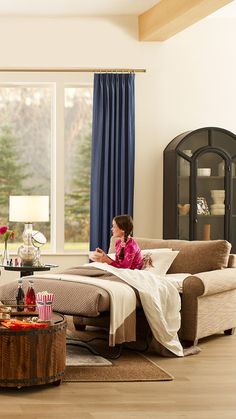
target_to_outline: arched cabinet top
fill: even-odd
[[[217,127],[204,127],[195,130],[189,131],[182,133],[177,136],[169,143],[165,149],[165,152],[181,152],[185,154],[185,150],[191,150],[192,154],[198,150],[203,148],[208,147],[215,149],[219,149],[225,152],[231,159],[235,158],[236,140],[236,135],[233,133],[225,129]]]
[[[232,252],[236,253],[236,135],[228,130],[217,127],[203,127],[198,129],[182,133],[175,137],[167,146],[164,151],[164,170],[163,177],[164,181],[163,208],[163,238],[168,239],[195,240],[215,240],[224,239],[229,241],[232,245]]]

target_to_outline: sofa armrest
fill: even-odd
[[[188,276],[183,282],[183,286],[181,310],[181,326],[180,335],[181,339],[196,343],[198,328],[198,313],[199,301],[202,297],[225,292],[236,289],[236,270],[233,268],[225,268],[225,269],[210,271]]]
[[[198,301],[198,297],[202,296],[205,290],[203,281],[196,276],[191,275],[184,279],[182,288],[181,301],[181,329],[179,333],[180,339],[190,341],[194,344],[197,334],[197,327]]]
[[[236,254],[230,254],[229,257],[228,264],[228,268],[236,268]]]
[[[194,297],[196,297],[215,294],[228,291],[236,288],[236,272],[235,268],[227,268],[225,269],[199,273],[192,276],[187,277],[183,282],[183,294],[190,294]]]
[[[186,295],[191,295],[192,297],[196,297],[200,296],[204,294],[204,284],[200,278],[199,278],[195,275],[191,275],[184,279],[182,289],[183,294]]]

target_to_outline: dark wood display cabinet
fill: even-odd
[[[170,142],[164,151],[164,204],[163,219],[164,223],[163,234],[164,239],[208,240],[213,239],[225,239],[232,243],[232,251],[236,253],[236,176],[235,172],[236,164],[236,135],[224,129],[215,127],[207,127],[180,134]]]

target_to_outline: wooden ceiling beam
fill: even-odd
[[[160,2],[139,16],[139,41],[163,41],[169,38],[205,17],[231,2],[233,0],[160,0]]]

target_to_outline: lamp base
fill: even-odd
[[[20,257],[22,266],[33,266],[35,265],[37,250],[34,246],[30,245],[32,246],[21,245],[18,250],[18,256]]]
[[[37,249],[32,243],[32,233],[33,229],[31,223],[27,223],[26,225],[25,223],[25,228],[23,234],[23,238],[24,244],[21,245],[18,250],[18,256],[20,257],[22,266],[34,266],[37,259]]]

